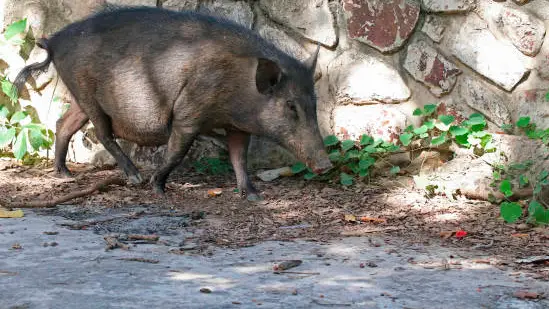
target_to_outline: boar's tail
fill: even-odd
[[[45,39],[41,39],[37,41],[36,45],[41,48],[47,50],[47,58],[43,62],[32,64],[27,66],[19,73],[15,79],[14,84],[18,93],[20,92],[22,88],[26,81],[33,71],[40,70],[45,71],[52,60],[52,52],[48,45],[48,41]]]

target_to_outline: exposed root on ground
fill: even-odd
[[[56,198],[48,200],[37,201],[33,201],[21,203],[14,203],[2,202],[5,207],[13,209],[14,208],[49,208],[54,207],[59,204],[78,198],[90,195],[97,191],[106,191],[108,186],[113,185],[123,186],[126,184],[125,180],[120,177],[116,176],[117,177],[111,177],[96,183],[89,188],[84,189]]]

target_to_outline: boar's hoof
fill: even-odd
[[[253,202],[257,202],[265,200],[263,198],[263,197],[258,194],[252,193],[251,193],[246,196],[246,197],[248,201]]]
[[[67,167],[58,167],[56,170],[56,174],[58,177],[65,178],[69,178],[73,176],[71,172],[69,171]]]
[[[137,175],[128,175],[128,177],[129,181],[133,184],[140,184],[144,181],[143,180],[140,174],[135,174]]]

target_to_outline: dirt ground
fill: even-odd
[[[269,183],[254,179],[266,200],[256,203],[243,202],[235,191],[236,183],[234,175],[218,176],[199,175],[190,169],[170,176],[165,198],[154,195],[149,184],[139,185],[111,186],[106,190],[64,203],[78,207],[80,215],[69,219],[76,220],[84,218],[87,212],[95,214],[139,206],[154,212],[168,212],[189,216],[188,228],[193,231],[193,239],[204,253],[208,247],[246,247],[268,240],[286,240],[331,241],[351,236],[383,236],[387,244],[396,241],[420,246],[434,244],[450,248],[458,248],[481,263],[494,265],[502,269],[514,269],[529,272],[533,279],[549,280],[549,263],[546,259],[535,263],[517,263],[518,259],[548,255],[549,228],[531,226],[522,221],[515,224],[506,224],[499,216],[498,206],[482,201],[469,200],[459,196],[457,200],[439,196],[427,198],[422,190],[414,189],[409,178],[376,178],[369,184],[360,184],[344,189],[340,185],[303,180],[296,177],[281,178]],[[35,167],[22,166],[10,160],[0,160],[0,204],[7,207],[12,203],[51,199],[84,189],[104,179],[121,174],[117,168],[96,168],[86,165],[68,165],[76,177],[68,179],[55,177],[50,161]],[[221,188],[221,194],[214,197],[208,195],[208,189]],[[92,227],[94,223],[90,222],[72,228],[83,229]],[[149,178],[153,171],[141,171],[144,177]],[[467,232],[464,237],[456,237],[455,231]],[[68,217],[54,208],[50,213]]]

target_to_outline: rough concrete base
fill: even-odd
[[[103,237],[90,230],[70,230],[60,226],[64,218],[39,215],[27,212],[24,219],[0,219],[0,308],[274,308],[549,308],[549,300],[527,301],[512,297],[515,291],[524,289],[549,295],[549,283],[515,276],[485,264],[475,264],[459,257],[468,255],[462,252],[451,252],[446,248],[405,244],[378,238],[347,238],[329,243],[295,242],[268,242],[252,247],[235,250],[216,249],[212,256],[171,254],[169,246],[140,244],[127,251],[118,249],[106,252]],[[287,259],[301,259],[304,263],[291,271],[319,274],[273,274],[272,263]],[[451,260],[451,255],[461,262],[460,269],[445,270],[439,267],[425,267],[435,265],[443,259]],[[126,257],[138,257],[159,260],[157,264],[120,260]],[[359,268],[360,263],[374,263],[378,267]],[[56,247],[44,247],[43,242],[58,242]],[[200,288],[210,288],[211,294],[200,293]],[[44,235],[44,231],[58,231],[58,235]],[[12,250],[13,243],[19,243],[23,249]],[[410,264],[410,258],[419,263]]]

